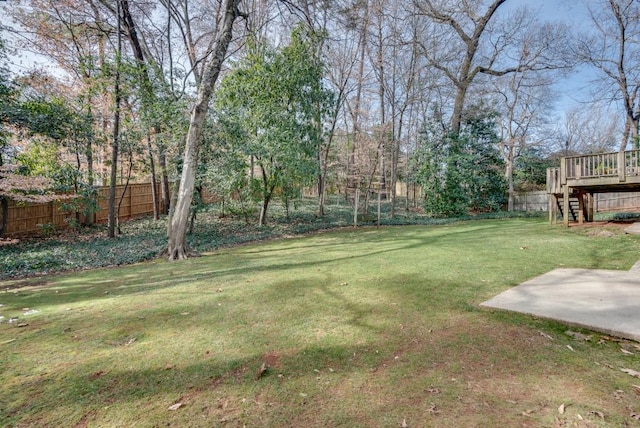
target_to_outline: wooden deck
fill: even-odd
[[[593,221],[593,195],[599,193],[640,191],[640,150],[631,150],[629,151],[567,157],[561,159],[560,168],[548,168],[547,173],[547,192],[550,196],[549,201],[549,211],[550,221],[555,222],[559,208],[562,213],[564,226],[569,226],[569,215],[572,211],[571,199],[577,199],[577,222]]]

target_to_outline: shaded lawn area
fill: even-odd
[[[439,226],[412,226],[339,231],[231,248],[180,263],[156,261],[129,266],[0,283],[0,314],[5,317],[0,325],[0,419],[6,426],[314,426],[385,427],[540,426],[620,426],[638,424],[640,381],[619,369],[640,370],[639,347],[594,334],[591,341],[575,340],[563,325],[516,314],[479,310],[478,304],[508,288],[557,267],[628,269],[640,258],[640,238],[619,233],[612,237],[590,236],[586,229],[551,227],[539,218],[471,221]],[[9,317],[20,318],[9,325]]]

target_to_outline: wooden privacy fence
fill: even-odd
[[[531,192],[516,193],[514,196],[514,211],[548,211],[548,195],[546,191],[529,191]]]
[[[594,212],[601,212],[624,211],[624,210],[635,211],[640,210],[640,193],[636,192],[620,192],[618,193],[599,193],[594,195]],[[514,198],[514,211],[548,211],[548,195],[546,191],[532,191],[530,192],[515,193]]]
[[[625,193],[621,192],[622,193],[615,193],[597,194],[595,200],[595,210],[598,212],[606,212],[617,211],[625,209],[634,210],[640,210],[640,193],[636,192],[629,192]]]
[[[69,227],[69,222],[75,218],[75,212],[61,210],[61,205],[70,201],[54,202],[43,204],[19,204],[13,201],[9,201],[9,205],[6,235],[28,234]],[[129,184],[125,189],[124,185],[116,186],[116,205],[122,199],[120,210],[120,219],[126,219],[134,217],[148,215],[153,213],[153,200],[151,184]],[[95,215],[95,222],[106,222],[108,218],[108,206],[109,186],[98,187],[98,200],[99,208]],[[157,197],[161,197],[160,186],[158,185]],[[162,210],[162,200],[159,200],[159,209]]]

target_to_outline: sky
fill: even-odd
[[[516,8],[525,5],[538,15],[541,21],[556,21],[565,23],[576,29],[582,29],[592,24],[585,2],[589,0],[508,0],[505,6]],[[584,67],[571,71],[568,75],[560,80],[556,86],[557,96],[555,103],[557,111],[564,111],[583,104],[589,97],[589,81],[593,79],[593,73]]]

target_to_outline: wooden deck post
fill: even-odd
[[[563,225],[566,227],[570,226],[569,225],[569,211],[570,207],[569,198],[569,186],[565,184],[563,186]]]
[[[556,193],[552,194],[551,193],[550,203],[552,204],[551,209],[552,216],[551,220],[553,225],[557,225],[558,223],[559,195]]]
[[[617,159],[618,169],[618,173],[619,181],[621,182],[625,182],[626,180],[626,170],[625,153],[624,151],[620,151],[619,150]]]
[[[578,221],[579,225],[584,223],[585,201],[585,194],[583,191],[579,191],[578,194],[578,204],[579,202],[578,211]]]

